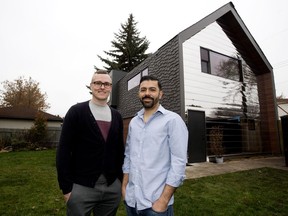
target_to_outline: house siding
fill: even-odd
[[[175,37],[163,46],[154,54],[144,61],[143,63],[127,74],[127,76],[120,80],[118,87],[118,92],[119,102],[117,108],[122,115],[124,119],[133,117],[142,107],[138,97],[138,86],[128,91],[128,81],[143,70],[148,67],[148,71],[149,75],[153,75],[157,77],[161,81],[163,89],[164,95],[161,104],[167,109],[174,111],[180,115],[181,111],[180,82],[179,54],[178,37]]]
[[[215,22],[207,27],[199,33],[183,43],[183,55],[184,75],[185,97],[185,110],[189,109],[206,110],[206,117],[218,117],[221,111],[225,109],[227,116],[236,115],[243,115],[243,100],[242,102],[243,93],[248,94],[242,91],[242,86],[243,87],[241,82],[231,80],[201,72],[201,66],[200,47],[204,47],[228,56],[233,57],[237,56],[237,51],[233,45],[224,33],[219,25]],[[244,76],[246,88],[248,88],[254,92],[253,98],[246,102],[259,107],[259,103],[257,93],[257,87],[256,80],[253,84],[251,81],[256,79],[253,73],[246,73]],[[227,110],[233,111],[233,113],[227,113]],[[226,114],[222,112],[222,116]],[[248,84],[248,79],[250,80]]]
[[[34,120],[22,120],[14,119],[16,120],[10,119],[0,119],[0,130],[3,129],[21,129],[19,130],[26,129],[30,129],[34,124]],[[47,128],[61,128],[62,122],[58,121],[59,122],[54,121],[56,122],[51,121],[47,121]]]
[[[260,115],[258,92],[257,84],[255,75],[241,57],[237,50],[218,24],[214,22],[198,33],[183,43],[183,62],[185,94],[185,109],[205,111],[207,126],[207,140],[209,141],[209,131],[212,125],[209,121],[216,123],[224,127],[224,131],[223,144],[227,153],[256,152],[262,151],[262,145],[260,137],[260,124],[258,120]],[[237,58],[241,58],[243,67],[242,72],[243,83],[239,81],[235,81],[221,77],[201,72],[201,64],[200,47],[206,48],[230,57]],[[247,119],[255,121],[254,130],[249,130]],[[209,152],[209,142],[208,143],[208,154]]]

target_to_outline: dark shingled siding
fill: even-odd
[[[135,68],[124,77],[118,84],[118,95],[119,97],[117,109],[118,109],[124,118],[128,118],[132,117],[142,108],[142,104],[140,102],[138,98],[138,86],[128,92],[128,81],[137,74],[143,70],[148,67],[149,75],[155,76],[159,78],[162,84],[163,90],[164,95],[161,103],[165,108],[175,112],[180,115],[181,108],[180,104],[181,100],[180,95],[180,79],[179,54],[178,37],[175,37],[167,43],[151,56],[146,59],[145,61]]]

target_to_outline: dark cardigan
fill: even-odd
[[[97,180],[101,174],[104,174],[109,185],[113,183],[118,178],[122,181],[122,166],[124,158],[123,125],[123,120],[120,114],[114,109],[110,107],[112,116],[111,125],[106,142],[105,141],[102,135],[99,127],[89,108],[89,101],[79,103],[71,107],[65,116],[59,143],[57,150],[56,162],[59,185],[64,194],[71,192],[73,184],[74,183],[89,187],[94,187]]]

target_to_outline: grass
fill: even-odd
[[[288,215],[288,172],[281,170],[269,168],[263,168],[261,169],[257,169],[221,175],[205,177],[199,179],[187,180],[177,193],[176,198],[175,208],[177,211],[176,216],[181,215],[185,216],[192,215],[211,215],[215,216],[219,215],[258,216],[277,216]]]
[[[182,186],[176,191],[174,208],[176,216],[192,216],[218,215],[261,216],[265,215],[276,216],[288,215],[288,172],[286,171],[269,168],[258,169],[196,179],[186,180]],[[33,151],[4,153],[0,154],[0,216],[14,216],[18,215],[33,216],[42,216],[65,215],[65,206],[62,194],[58,186],[55,165],[55,150],[48,150],[44,151]],[[126,216],[122,202],[118,211],[117,216]]]
[[[59,191],[56,179],[55,162],[55,151],[50,150],[48,151],[32,151],[22,152],[0,153],[0,215],[5,216],[19,215],[23,215],[27,216],[32,215],[37,215],[42,216],[47,215],[64,215],[65,206],[63,204],[63,198]]]

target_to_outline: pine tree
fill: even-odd
[[[148,54],[145,53],[149,46],[149,41],[144,37],[141,38],[139,32],[136,27],[137,22],[134,19],[133,15],[131,13],[126,23],[121,25],[122,29],[120,29],[118,34],[115,33],[115,39],[111,42],[114,49],[109,51],[104,51],[105,54],[112,57],[113,61],[107,58],[104,58],[98,55],[101,61],[102,61],[110,67],[103,67],[107,70],[111,70],[114,69],[129,72],[148,57]]]

